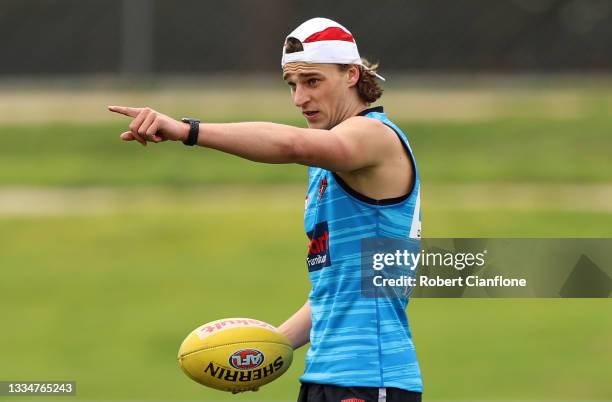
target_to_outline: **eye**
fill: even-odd
[[[292,89],[290,90],[295,90],[296,86],[296,84],[292,82],[287,82],[288,86]]]
[[[312,87],[316,86],[319,82],[321,80],[314,78],[312,78],[308,80],[308,85]]]

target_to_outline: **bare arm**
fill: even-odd
[[[301,128],[280,124],[264,122],[245,122],[241,123],[210,124],[200,123],[200,134],[198,140],[198,145],[218,150],[258,162],[271,163],[300,163],[306,140],[308,136],[320,137],[330,133],[326,130],[310,129]]]
[[[309,302],[307,301],[301,308],[281,325],[279,329],[290,341],[293,349],[297,349],[309,342],[309,337],[311,326],[311,311]]]
[[[263,122],[257,122],[214,124],[201,123],[198,145],[212,148],[258,162],[273,163],[295,163],[311,166],[317,166],[337,172],[347,172],[378,165],[392,148],[396,146],[394,135],[390,135],[381,122],[363,117],[352,117],[330,130],[300,128],[287,125]],[[121,134],[121,139],[128,141],[136,140],[145,146],[147,142],[159,142],[167,140],[182,141],[187,137],[189,129],[188,125],[148,108],[134,108],[119,106],[110,106],[108,110],[134,118],[129,126],[130,130]]]

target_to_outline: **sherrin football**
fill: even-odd
[[[202,325],[190,333],[180,346],[178,357],[180,367],[190,378],[199,383],[212,388],[225,391],[238,392],[254,390],[278,378],[288,369],[292,361],[293,351],[288,339],[273,326],[265,322],[248,318],[225,318]]]

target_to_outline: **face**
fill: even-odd
[[[347,112],[350,107],[349,103],[351,87],[354,87],[358,77],[353,77],[355,68],[351,67],[346,71],[342,71],[336,64],[287,63],[283,69],[283,77],[291,89],[292,100],[296,107],[300,108],[310,128],[329,129],[335,126],[348,117]]]

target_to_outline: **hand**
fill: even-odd
[[[147,142],[152,142],[156,143],[168,140],[175,141],[183,141],[187,138],[190,128],[189,124],[181,122],[147,107],[139,108],[120,106],[109,106],[107,110],[134,118],[129,127],[130,131],[123,132],[119,137],[125,141],[131,141],[135,140],[145,146]]]
[[[257,392],[259,389],[259,387],[257,387],[250,389],[246,390],[234,391],[232,391],[232,395],[233,393],[234,395],[240,393],[251,391],[253,392]]]

